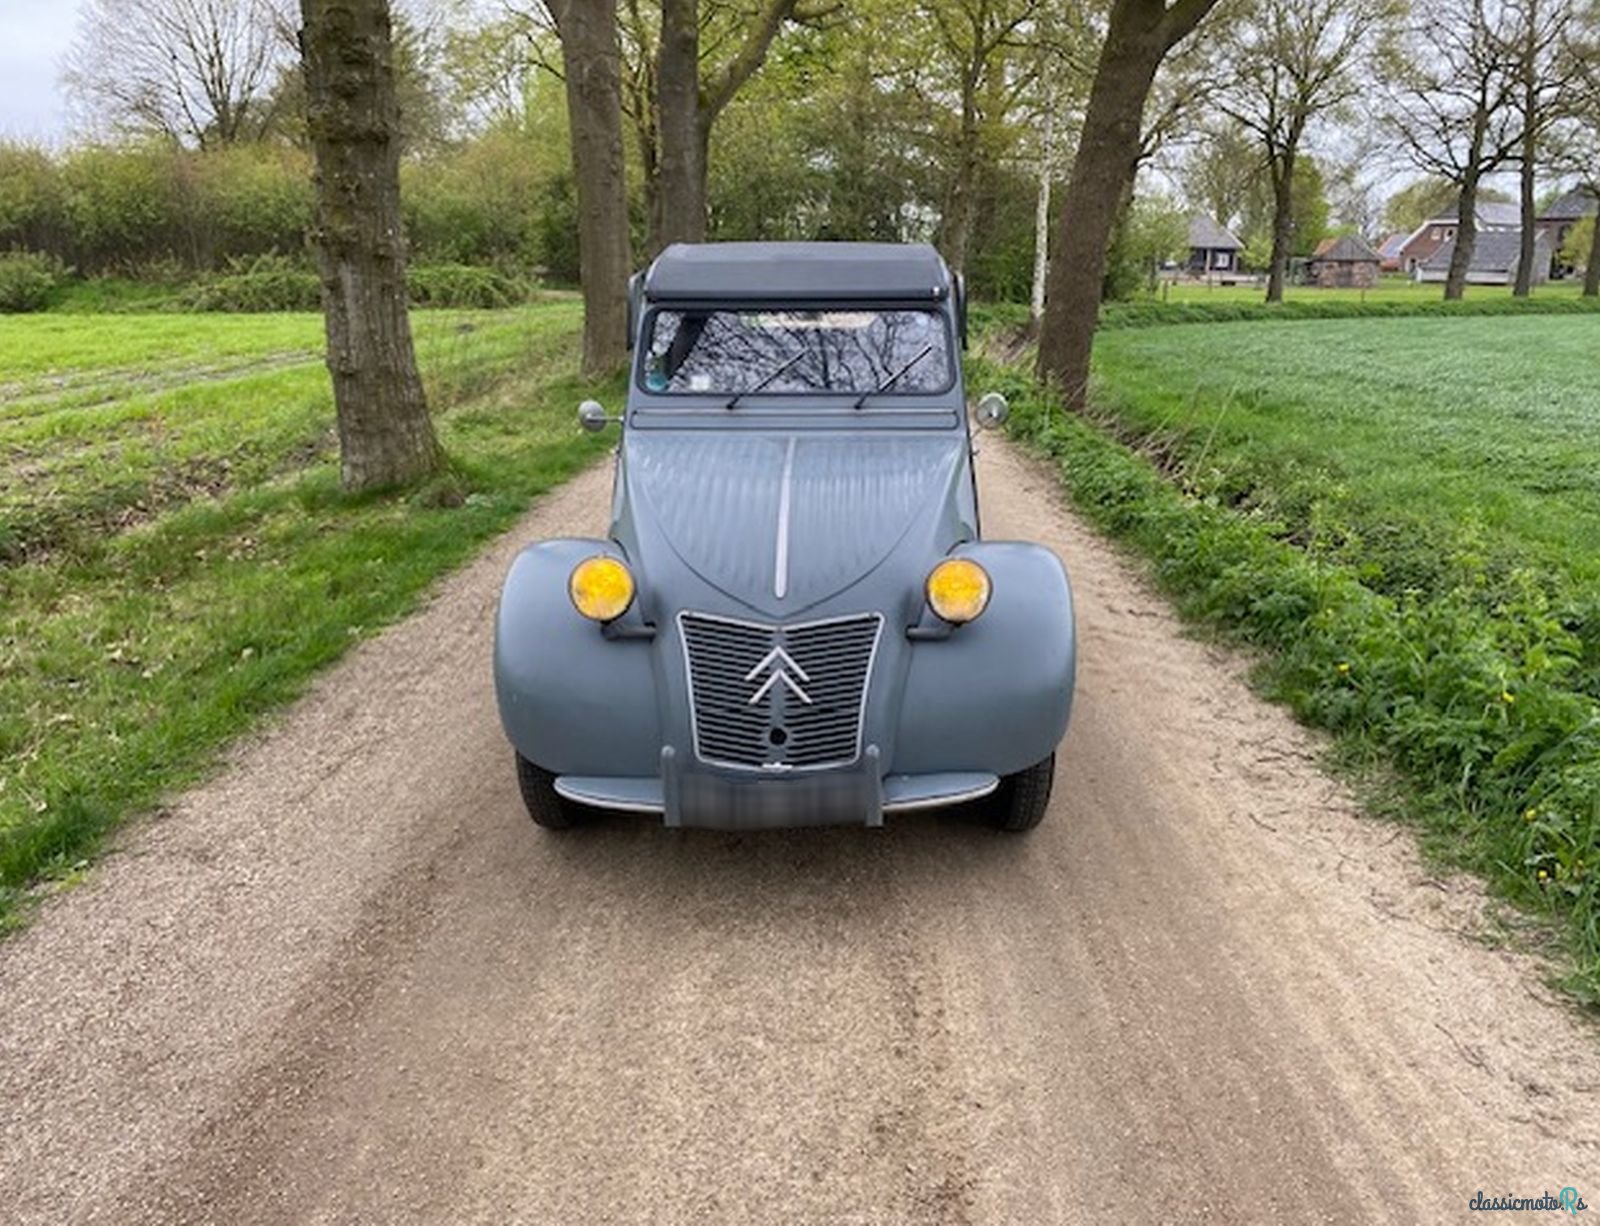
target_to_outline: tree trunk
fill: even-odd
[[[1161,29],[1164,6],[1159,0],[1119,0],[1113,7],[1086,110],[1080,140],[1066,190],[1047,279],[1045,312],[1041,324],[1037,370],[1040,377],[1058,383],[1069,411],[1081,411],[1086,403],[1089,366],[1110,237],[1124,191],[1133,178],[1139,157],[1142,113],[1155,73],[1169,45]]]
[[[1523,129],[1519,179],[1521,227],[1518,264],[1513,290],[1513,297],[1528,297],[1531,292],[1534,269],[1536,231],[1535,177],[1538,141],[1538,99],[1537,48],[1539,29],[1536,0],[1527,0],[1524,14],[1525,38],[1522,59],[1519,66],[1522,88],[1522,115]]]
[[[1269,278],[1266,296],[1267,303],[1282,303],[1293,234],[1293,179],[1296,157],[1295,152],[1291,147],[1275,159],[1270,169],[1274,196],[1274,207]]]
[[[578,195],[580,276],[585,309],[582,366],[587,375],[606,375],[624,363],[626,352],[626,297],[631,258],[624,167],[619,59],[615,0],[561,0],[554,8],[562,47],[574,171]]]
[[[659,146],[658,179],[650,244],[652,255],[673,242],[704,242],[706,233],[706,142],[701,135],[698,0],[662,0],[662,24],[658,55],[657,88]]]
[[[1479,182],[1477,174],[1469,174],[1462,183],[1458,211],[1458,226],[1444,290],[1444,300],[1460,300],[1463,296],[1476,238],[1476,204]]]
[[[752,23],[737,51],[709,81],[701,81],[698,36],[698,0],[662,0],[662,31],[657,56],[655,109],[660,130],[656,173],[647,182],[646,193],[651,202],[647,243],[652,255],[673,241],[703,242],[707,233],[709,145],[714,122],[738,91],[762,65],[772,42],[795,8],[796,0],[769,0],[751,17]]]
[[[973,199],[976,189],[978,163],[979,124],[977,106],[977,73],[982,65],[969,65],[962,84],[960,125],[955,153],[955,168],[941,221],[941,245],[946,263],[956,274],[964,271],[972,224]]]
[[[1055,156],[1055,99],[1052,91],[1047,95],[1044,113],[1035,215],[1035,248],[1030,303],[1030,320],[1036,328],[1044,312],[1046,278],[1048,262],[1048,238],[1050,205]]]
[[[1590,246],[1587,258],[1582,295],[1589,298],[1600,297],[1600,213],[1597,214],[1591,236]]]
[[[1520,204],[1521,228],[1518,265],[1513,291],[1514,297],[1529,297],[1533,283],[1536,248],[1535,155],[1536,139],[1530,135],[1525,137],[1524,150],[1520,171]]]
[[[404,245],[399,202],[399,116],[395,98],[388,0],[300,0],[303,23],[300,39],[307,96],[308,129],[315,153],[316,233],[328,351],[341,448],[342,481],[346,489],[365,490],[408,482],[435,469],[442,459],[419,377],[408,319]]]

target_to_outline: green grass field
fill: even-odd
[[[1401,276],[1388,275],[1380,278],[1377,285],[1368,290],[1318,287],[1310,285],[1290,285],[1285,287],[1285,300],[1292,302],[1315,302],[1340,301],[1402,303],[1439,301],[1442,297],[1442,285],[1418,283]],[[1265,285],[1180,282],[1162,287],[1148,296],[1154,300],[1181,303],[1259,302],[1264,300]],[[1533,298],[1575,298],[1581,292],[1581,279],[1568,278],[1533,287]],[[1467,300],[1484,301],[1511,297],[1510,287],[1471,285],[1465,291]]]
[[[205,771],[226,739],[300,691],[308,677],[359,639],[407,611],[430,582],[510,523],[531,499],[597,455],[606,444],[577,431],[572,410],[587,389],[575,374],[580,307],[557,302],[508,313],[427,312],[415,316],[418,354],[453,470],[419,490],[387,497],[348,498],[339,491],[332,407],[318,315],[0,317],[0,765],[0,918],[36,878],[70,871],[103,830]]]
[[[1293,536],[1360,568],[1366,583],[1392,595],[1414,588],[1433,592],[1520,567],[1564,575],[1587,590],[1600,580],[1600,317],[1358,319],[1108,331],[1096,345],[1097,370],[1106,403],[1124,427],[1169,451],[1189,487],[1281,520]]]
[[[1329,729],[1367,781],[1382,780],[1382,802],[1412,817],[1440,856],[1482,874],[1498,892],[1548,919],[1565,936],[1572,961],[1567,983],[1581,998],[1600,1004],[1600,360],[1600,316],[1549,315],[1363,318],[1143,326],[1103,331],[1097,342],[1092,420],[1067,418],[1016,368],[986,372],[1014,391],[1013,432],[1057,458],[1068,492],[1095,523],[1139,548],[1188,614],[1260,649],[1262,684],[1310,723]]]

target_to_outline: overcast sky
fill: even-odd
[[[71,41],[81,0],[0,0],[0,136],[60,143],[66,132],[65,103],[58,80],[60,61]]]

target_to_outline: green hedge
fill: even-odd
[[[49,305],[54,293],[66,275],[66,270],[58,259],[41,253],[21,251],[0,253],[0,313],[19,313],[43,310]]]
[[[199,281],[178,297],[180,309],[245,313],[252,312],[312,311],[321,309],[319,276],[301,264],[278,257],[268,256],[236,264],[226,273]],[[533,289],[529,284],[488,268],[454,265],[421,266],[408,269],[408,286],[412,305],[425,308],[498,309],[527,301]]]
[[[253,260],[233,262],[226,273],[200,280],[179,296],[180,308],[197,311],[260,312],[316,311],[321,305],[319,277],[307,267],[282,257],[264,256]]]
[[[276,141],[196,151],[157,141],[51,151],[0,139],[0,250],[19,248],[49,253],[88,275],[147,276],[152,268],[176,264],[186,276],[227,271],[229,262],[271,255],[299,257],[305,252],[315,210],[309,154]],[[476,264],[519,270],[543,267],[551,279],[576,279],[575,200],[564,139],[544,139],[517,129],[494,129],[474,138],[407,157],[402,166],[402,206],[409,253],[419,265]]]
[[[1048,393],[1021,372],[976,361],[975,380],[1007,392],[1012,404],[1011,433],[1055,458],[1070,498],[1098,527],[1132,544],[1153,562],[1159,582],[1179,599],[1182,610],[1265,652],[1263,676],[1269,690],[1308,723],[1329,730],[1397,770],[1406,790],[1407,807],[1451,859],[1487,878],[1498,892],[1559,925],[1574,959],[1567,986],[1588,1003],[1600,1002],[1600,702],[1568,684],[1582,669],[1582,645],[1568,628],[1569,612],[1553,602],[1536,575],[1514,576],[1500,605],[1488,610],[1471,590],[1396,600],[1367,589],[1350,568],[1311,556],[1277,537],[1271,522],[1181,492],[1150,465],[1086,420],[1065,416]]]
[[[1292,299],[1275,305],[1262,302],[1172,303],[1150,302],[1109,302],[1101,310],[1101,327],[1109,328],[1245,321],[1278,321],[1415,316],[1562,314],[1600,314],[1600,299],[1550,296],[1522,299],[1507,297],[1475,297],[1461,300],[1373,301]]]
[[[1458,316],[1600,314],[1600,299],[1571,296],[1547,296],[1519,299],[1507,295],[1494,297],[1476,297],[1448,302],[1441,299],[1391,300],[1362,302],[1348,299],[1292,299],[1275,305],[1258,301],[1182,302],[1137,301],[1104,303],[1100,312],[1100,327],[1107,329],[1183,324],[1420,316]],[[974,332],[992,328],[1022,328],[1029,323],[1029,309],[1024,303],[973,303],[969,313]]]
[[[528,283],[508,276],[492,268],[454,264],[416,266],[408,270],[408,285],[412,304],[424,307],[498,309],[528,301],[532,288]]]

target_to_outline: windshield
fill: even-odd
[[[945,319],[935,311],[859,309],[841,310],[770,309],[769,310],[656,311],[643,357],[642,387],[655,393],[818,393],[910,395],[948,391],[953,379]]]

